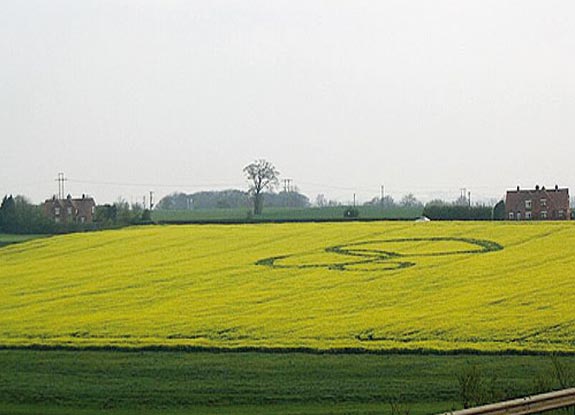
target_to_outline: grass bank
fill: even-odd
[[[58,351],[0,350],[0,414],[108,414],[121,415],[144,414],[270,414],[391,414],[389,402],[399,399],[412,415],[434,413],[461,407],[457,376],[472,365],[482,372],[486,387],[493,389],[503,398],[532,393],[538,378],[552,369],[551,359],[545,356],[409,355],[312,355],[299,353],[279,354],[241,353],[233,354],[168,352]],[[559,357],[562,363],[571,368],[575,363],[575,357]]]

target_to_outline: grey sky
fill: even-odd
[[[417,1],[253,0],[234,1],[146,0],[3,0],[0,15],[0,193],[23,193],[37,202],[57,192],[56,175],[61,170],[70,178],[66,189],[74,194],[91,193],[100,202],[112,201],[121,195],[136,202],[150,189],[160,196],[171,192],[246,186],[241,168],[255,158],[268,158],[309,197],[319,194],[348,201],[355,190],[362,201],[377,195],[382,182],[395,198],[409,191],[426,200],[433,196],[456,197],[463,186],[479,197],[500,197],[507,187],[558,184],[575,188],[574,144],[575,122],[575,5],[574,1],[428,0]]]

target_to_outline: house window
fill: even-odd
[[[545,199],[541,199],[540,202],[540,206],[542,207],[546,207],[547,205],[547,200]]]
[[[95,208],[93,205],[91,208],[91,213],[94,214],[95,212]]]
[[[517,220],[521,220],[521,212],[517,212],[517,216],[516,214]]]
[[[547,219],[547,211],[541,211],[541,219]]]
[[[565,218],[565,214],[564,210],[559,210],[558,215],[559,219],[563,219]]]
[[[514,219],[514,212],[509,212],[509,219],[512,220]]]
[[[525,208],[527,209],[531,209],[532,205],[532,201],[530,200],[525,200]]]
[[[67,214],[70,215],[72,214],[72,209],[73,208],[69,207],[67,209]]]
[[[533,217],[532,216],[531,212],[526,212],[525,217],[528,221],[529,220]]]
[[[80,216],[80,221],[81,223],[85,223],[85,220],[86,218],[82,216],[81,218]]]
[[[55,207],[55,210],[54,211],[56,216],[60,215],[60,209],[59,207]]]
[[[57,217],[53,220],[55,220],[55,223],[60,223],[60,219],[61,218]]]

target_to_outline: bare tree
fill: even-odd
[[[413,207],[420,206],[421,204],[412,193],[410,193],[402,197],[400,202],[400,206],[405,207]]]
[[[278,183],[278,179],[279,173],[271,163],[263,159],[261,159],[253,162],[246,166],[243,170],[247,178],[250,183],[250,187],[249,191],[253,198],[254,204],[254,214],[257,215],[261,214],[263,209],[263,192],[267,189],[272,190]]]

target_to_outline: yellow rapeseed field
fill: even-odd
[[[52,237],[0,248],[0,346],[119,346],[124,347],[171,346],[340,349],[401,350],[553,351],[575,352],[575,226],[570,223],[442,223],[382,222],[362,223],[154,226]]]

